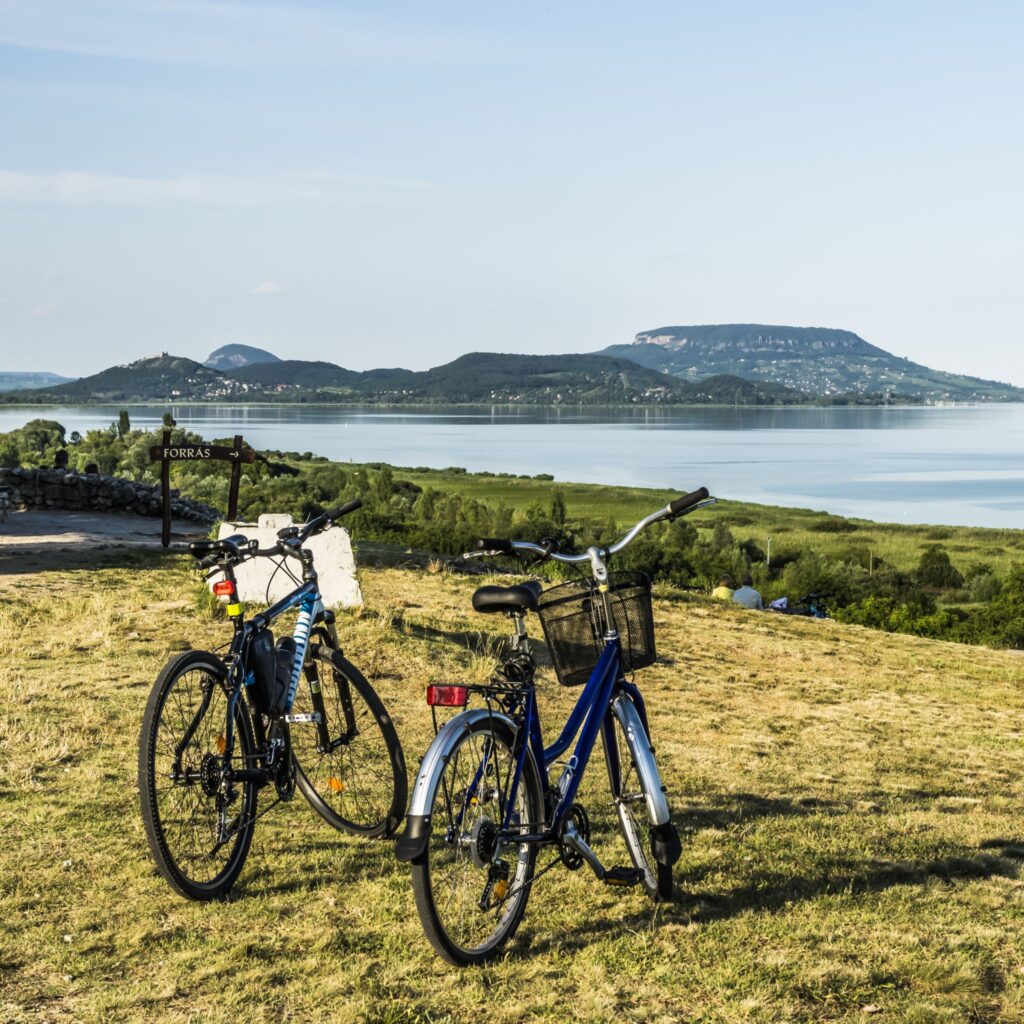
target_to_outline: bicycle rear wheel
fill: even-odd
[[[311,722],[291,723],[290,734],[298,787],[315,811],[335,829],[374,838],[392,835],[404,818],[408,791],[404,755],[390,715],[368,681],[341,653],[323,644],[313,644],[306,667],[306,685],[300,683],[291,713],[321,715],[327,740],[324,744],[318,724]]]
[[[253,782],[234,783],[225,790],[220,784],[228,709],[227,669],[219,658],[207,652],[190,651],[168,662],[156,680],[145,709],[139,744],[138,785],[142,817],[148,842],[160,873],[179,894],[203,902],[226,895],[242,870],[251,844],[258,791]],[[251,724],[242,699],[236,703],[234,723],[236,763],[251,765],[256,751]]]
[[[534,869],[537,845],[497,840],[509,796],[515,767],[514,734],[505,722],[483,720],[468,728],[451,752],[438,781],[431,814],[430,834],[424,852],[412,861],[412,881],[417,909],[428,940],[441,957],[455,966],[477,965],[495,957],[518,928],[525,910]],[[524,832],[541,829],[544,817],[541,784],[533,759],[528,753],[514,808],[511,827]]]

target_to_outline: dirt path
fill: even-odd
[[[124,514],[92,512],[49,511],[11,512],[6,522],[0,524],[0,574],[34,572],[86,561],[94,561],[104,553],[127,549],[160,551],[160,519]],[[206,536],[207,529],[192,523],[176,522],[172,524],[172,549],[183,549],[188,541]]]

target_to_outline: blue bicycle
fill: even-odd
[[[560,862],[573,871],[587,863],[599,879],[610,885],[642,886],[654,900],[668,900],[672,891],[672,867],[682,851],[654,756],[643,697],[625,674],[653,663],[655,653],[650,581],[640,573],[609,574],[607,562],[655,522],[670,520],[713,502],[703,487],[646,517],[608,548],[590,547],[584,555],[559,554],[552,545],[487,539],[478,542],[477,556],[518,555],[589,567],[591,573],[544,591],[536,581],[509,587],[483,586],[472,595],[477,612],[506,614],[514,629],[496,677],[485,685],[440,685],[428,687],[427,700],[432,707],[467,707],[471,693],[482,698],[483,706],[459,712],[440,729],[421,763],[403,836],[397,841],[397,859],[412,863],[412,882],[418,912],[429,942],[440,956],[456,966],[479,964],[497,955],[521,922],[533,880]],[[599,733],[602,738],[611,791],[632,866],[607,868],[590,846],[590,818],[575,798]],[[526,612],[539,614],[560,684],[585,686],[557,740],[544,746],[534,687],[535,665],[525,627]],[[534,872],[538,849],[554,846],[559,856],[540,872]],[[548,773],[567,752],[578,733],[576,745],[554,783]]]
[[[301,527],[288,527],[278,532],[278,543],[264,550],[241,534],[189,545],[201,568],[221,577],[212,590],[225,601],[234,632],[225,657],[194,649],[171,659],[157,678],[145,710],[139,744],[138,786],[145,833],[160,873],[178,893],[198,901],[223,897],[235,882],[246,860],[257,819],[278,802],[292,799],[296,787],[323,819],[335,828],[366,837],[388,837],[399,826],[406,806],[407,782],[402,750],[391,718],[370,684],[339,650],[335,615],[322,604],[312,552],[303,546],[307,539],[361,506],[359,499],[323,514]],[[235,570],[247,558],[279,558],[278,568],[290,574],[297,588],[267,609],[246,620],[237,594]],[[293,634],[275,642],[270,625],[290,609],[298,609]],[[277,798],[257,813],[258,792],[269,786]],[[286,558],[296,561],[302,579],[286,568]]]

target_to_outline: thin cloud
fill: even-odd
[[[391,194],[433,189],[432,183],[409,179],[391,179],[354,175],[344,176],[302,175],[283,182],[259,181],[246,179],[182,177],[176,178],[146,178],[71,171],[52,173],[29,173],[0,169],[0,203],[32,203],[78,205],[124,205],[189,204],[227,206],[264,206],[295,202],[336,202],[356,193],[361,199],[374,193]]]
[[[29,49],[126,60],[224,67],[307,67],[314,64],[333,65],[339,60],[366,62],[424,61],[430,63],[479,61],[495,45],[465,34],[420,27],[411,30],[380,17],[299,4],[179,0],[93,0],[87,5],[73,0],[0,0],[0,44]]]
[[[52,315],[59,307],[59,303],[55,302],[36,304],[25,311],[25,318],[31,320],[41,319]]]
[[[267,279],[259,284],[251,290],[251,295],[264,296],[279,294],[283,291],[282,287],[276,282]]]
[[[101,175],[85,172],[63,172],[51,174],[33,174],[0,169],[0,203],[51,203],[73,205],[107,204],[118,205],[145,205],[167,203],[252,206],[291,201],[305,201],[325,198],[321,190],[305,185],[282,185],[245,180],[188,178],[172,178],[164,179]]]

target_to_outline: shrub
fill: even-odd
[[[960,572],[952,565],[947,551],[939,545],[930,545],[922,553],[916,573],[918,579],[921,585],[943,589],[948,588],[958,588],[963,585],[964,579]]]

